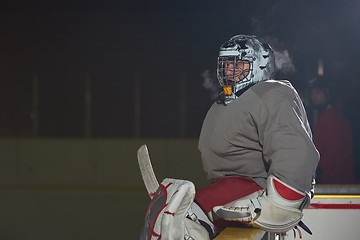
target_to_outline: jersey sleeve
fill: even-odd
[[[260,141],[263,146],[263,155],[264,161],[268,164],[269,168],[268,173],[276,176],[283,181],[299,190],[309,193],[312,188],[312,182],[315,170],[319,160],[319,155],[312,140],[312,134],[307,120],[306,113],[300,98],[295,91],[289,91],[292,89],[287,88],[278,90],[271,91],[259,101],[261,101],[262,114],[258,120],[258,128]]]

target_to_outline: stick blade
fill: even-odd
[[[142,145],[138,150],[137,152],[137,156],[140,169],[143,180],[146,188],[151,199],[153,197],[159,186],[159,184],[157,180],[154,172],[152,166],[148,150],[146,145]]]

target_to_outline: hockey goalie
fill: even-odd
[[[272,48],[259,37],[246,35],[236,35],[221,45],[218,60],[217,75],[222,91],[209,110],[204,120],[198,144],[204,168],[211,182],[209,186],[195,191],[194,185],[190,181],[167,178],[163,180],[154,194],[147,212],[140,239],[170,239],[174,240],[191,239],[199,240],[212,239],[227,226],[236,223],[244,224],[271,232],[281,233],[292,229],[301,223],[303,209],[309,205],[312,195],[314,174],[319,160],[319,155],[313,143],[311,132],[304,107],[298,94],[288,80],[272,80],[275,70],[275,57]]]

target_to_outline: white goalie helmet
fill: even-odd
[[[236,93],[248,86],[264,80],[270,79],[275,71],[275,58],[274,53],[270,45],[263,41],[263,40],[252,35],[236,35],[221,45],[218,59],[217,74],[218,80],[223,90],[224,99],[224,103],[227,104],[237,98]]]

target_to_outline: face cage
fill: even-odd
[[[218,57],[217,77],[218,77],[219,82],[222,87],[230,86],[234,86],[239,83],[244,83],[250,81],[251,75],[252,77],[253,67],[253,60],[243,59],[240,58],[236,56],[232,57],[227,56],[225,57]],[[237,74],[236,72],[239,68],[236,67],[236,63],[239,61],[245,61],[249,63],[249,69],[245,70],[249,72],[248,73],[244,73],[244,69],[241,69]],[[234,74],[229,76],[227,75],[228,65],[229,63],[233,63],[233,67],[231,69],[233,73]],[[240,78],[240,77],[243,73],[246,76],[242,79],[241,79]],[[239,78],[241,80],[236,83],[236,78]]]

